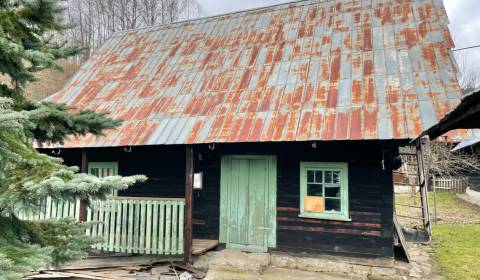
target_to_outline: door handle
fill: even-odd
[[[257,227],[257,229],[264,230],[270,230],[273,228],[265,227]]]

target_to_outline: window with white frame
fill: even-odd
[[[316,162],[300,162],[300,217],[321,219],[342,220],[349,221],[348,188],[348,163]]]

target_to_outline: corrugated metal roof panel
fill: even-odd
[[[106,112],[125,121],[117,130],[108,132],[106,137],[86,137],[67,141],[65,147],[79,147],[277,141],[393,139],[409,139],[436,122],[455,104],[459,102],[460,92],[449,50],[453,45],[447,26],[448,20],[441,0],[309,0],[207,18],[116,33],[100,49],[78,72],[62,91],[50,98],[55,101],[66,103],[80,109],[90,108]]]

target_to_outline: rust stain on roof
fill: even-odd
[[[349,0],[305,0],[276,6],[171,24],[115,33],[104,45],[51,100],[66,103],[80,109],[88,108],[110,113],[111,117],[124,119],[124,123],[117,130],[107,132],[105,137],[87,137],[67,140],[66,147],[78,147],[280,141],[394,139],[411,139],[433,124],[459,101],[460,95],[455,68],[448,50],[455,47],[447,26],[448,20],[441,0],[385,0],[371,1]]]

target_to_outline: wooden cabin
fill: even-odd
[[[293,253],[336,254],[352,256],[392,258],[394,253],[393,196],[392,170],[398,167],[398,148],[435,123],[460,101],[460,90],[456,77],[457,71],[450,52],[454,46],[447,27],[448,20],[442,2],[429,0],[329,1],[308,0],[234,13],[115,33],[80,69],[64,88],[48,100],[65,103],[80,109],[92,109],[125,120],[121,126],[102,137],[89,136],[72,139],[51,151],[64,158],[67,164],[81,166],[82,170],[99,176],[145,174],[149,181],[115,193],[107,206],[80,209],[80,216],[88,220],[108,220],[105,225],[96,227],[89,234],[106,237],[106,242],[98,249],[158,254],[183,252],[188,260],[196,240],[219,242],[221,246],[248,251],[283,251]]]

